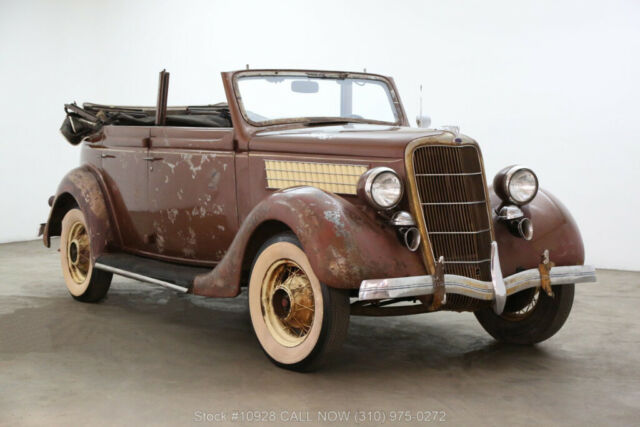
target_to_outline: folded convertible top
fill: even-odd
[[[66,116],[60,129],[64,137],[73,145],[79,144],[83,139],[100,131],[105,125],[128,126],[155,126],[156,107],[142,107],[114,106],[86,103],[81,107],[75,103],[71,104],[65,104],[65,110]],[[232,127],[229,109],[226,103],[220,103],[211,105],[176,107],[167,107],[167,113],[165,126],[188,127]]]

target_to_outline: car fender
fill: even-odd
[[[239,294],[243,268],[247,269],[253,261],[252,257],[247,255],[252,239],[264,234],[257,231],[264,229],[265,224],[273,229],[267,236],[288,229],[295,233],[308,257],[314,273],[322,283],[334,288],[351,289],[359,288],[361,281],[367,279],[420,275],[425,275],[426,271],[418,252],[412,252],[402,245],[396,234],[396,230],[371,210],[367,212],[339,196],[313,187],[295,187],[275,192],[258,204],[250,213],[243,223],[225,256],[217,266],[209,273],[196,277],[193,294],[215,297],[232,297]]]
[[[506,223],[498,218],[495,212],[502,202],[491,188],[490,193],[492,207],[495,236],[498,246],[502,272],[504,276],[510,275],[522,270],[537,268],[540,263],[543,252],[549,250],[550,259],[557,266],[584,265],[584,247],[582,237],[575,221],[566,207],[554,196],[548,190],[540,189],[533,200],[521,208],[525,216],[531,220],[534,229],[532,239],[528,241],[511,233]]]
[[[113,241],[113,232],[104,192],[99,181],[99,174],[91,167],[87,165],[72,170],[63,178],[55,194],[49,216],[43,232],[43,242],[49,248],[51,236],[59,236],[61,232],[61,222],[67,211],[77,206],[84,214],[89,232],[92,262],[105,251],[108,244]]]

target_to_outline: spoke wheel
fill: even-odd
[[[83,212],[78,209],[71,209],[65,215],[62,221],[60,245],[60,253],[62,270],[67,288],[73,297],[77,300],[85,302],[96,302],[105,297],[110,285],[113,274],[93,269],[93,265],[91,253],[91,240],[89,230]]]
[[[70,227],[66,241],[66,252],[69,274],[74,281],[79,284],[83,283],[86,279],[89,271],[90,263],[90,254],[89,237],[83,222],[79,221],[75,221]]]
[[[279,343],[288,347],[293,347],[303,342],[311,330],[314,321],[315,303],[313,289],[307,276],[297,263],[291,260],[278,260],[268,270],[262,284],[261,307],[265,322],[270,331]]]
[[[509,321],[520,321],[528,317],[533,313],[540,298],[540,289],[536,288],[528,303],[523,307],[517,311],[509,312],[506,311],[502,313],[501,317]]]
[[[338,351],[347,334],[350,311],[348,292],[342,290],[330,288],[320,282],[315,273],[297,238],[291,233],[284,233],[273,237],[265,242],[257,253],[252,266],[249,287],[249,310],[254,331],[259,342],[268,357],[277,365],[284,368],[299,371],[310,371],[318,368]]]

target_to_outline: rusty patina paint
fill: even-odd
[[[495,210],[502,202],[491,187],[490,191],[493,216],[494,228],[499,250],[502,272],[505,277],[525,269],[538,268],[540,261],[540,256],[545,250],[549,250],[550,256],[556,266],[579,265],[584,265],[584,248],[582,238],[576,223],[566,207],[556,198],[546,190],[540,189],[533,201],[521,208],[525,215],[532,220],[534,228],[533,238],[529,241],[513,235],[503,221],[498,220]]]
[[[104,193],[100,184],[97,171],[88,164],[71,171],[64,177],[57,190],[43,234],[43,241],[46,246],[50,248],[50,237],[60,233],[59,225],[62,218],[70,206],[68,201],[73,200],[83,212],[86,220],[90,237],[91,257],[93,261],[106,250],[108,244],[114,242],[114,235]]]
[[[444,258],[441,256],[435,265],[435,271],[433,275],[433,286],[434,290],[431,303],[429,306],[429,311],[436,311],[440,309],[446,303],[446,299],[444,277]]]
[[[550,271],[554,267],[555,263],[549,260],[549,251],[546,249],[541,257],[541,261],[538,268],[540,274],[541,288],[546,292],[549,297],[555,297],[551,286]]]
[[[232,131],[228,129],[194,129],[186,130],[161,127],[152,129],[148,157],[155,160],[148,162],[148,204],[145,215],[148,219],[152,235],[151,252],[178,262],[190,262],[206,260],[215,263],[223,258],[238,229],[237,199],[236,194],[235,154],[233,150]]]
[[[313,187],[297,187],[276,192],[256,206],[244,222],[223,261],[211,273],[195,278],[194,294],[218,297],[231,297],[239,294],[243,258],[248,243],[254,232],[260,225],[269,221],[281,222],[294,232],[300,241],[317,277],[328,286],[347,289],[357,289],[363,279],[427,274],[419,256],[405,248],[400,242],[392,228],[366,214],[345,199]]]

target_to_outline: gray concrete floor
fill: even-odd
[[[446,423],[456,425],[535,425],[637,425],[640,412],[640,273],[599,270],[599,283],[577,286],[573,311],[566,325],[554,338],[532,348],[498,345],[482,330],[472,314],[440,313],[398,318],[352,318],[349,338],[337,362],[314,374],[300,374],[277,369],[266,359],[252,333],[244,295],[232,300],[214,300],[175,294],[166,290],[116,277],[106,300],[98,305],[77,303],[68,295],[61,276],[57,251],[44,249],[38,241],[0,245],[0,425],[58,425],[203,424],[202,420],[224,412],[230,424],[233,411],[273,411],[279,422],[295,417],[318,425],[318,411],[350,411],[351,425],[358,410],[386,416],[387,425],[408,425],[406,421],[391,423],[392,411],[409,411],[415,422],[419,411],[444,411]],[[224,425],[213,420],[204,424]],[[245,421],[254,418],[245,412]]]

